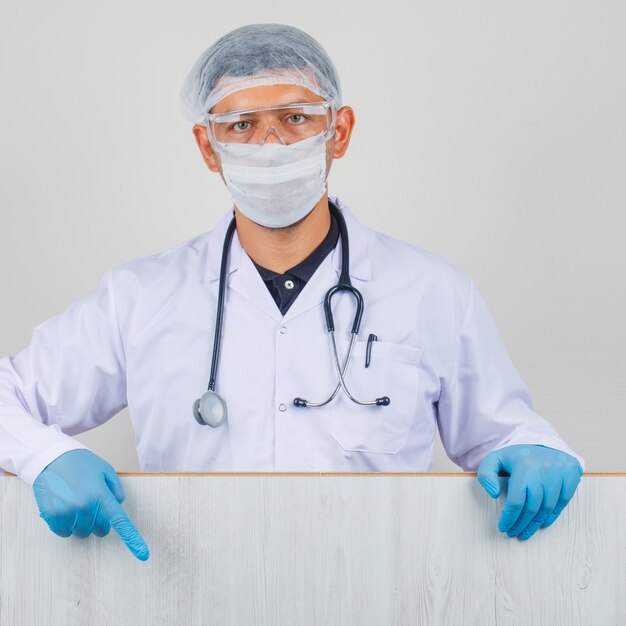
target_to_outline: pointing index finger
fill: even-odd
[[[116,500],[111,492],[103,503],[103,508],[102,512],[109,521],[111,526],[118,534],[134,556],[140,560],[144,561],[148,559],[149,555],[149,551],[148,547],[140,533],[126,514],[120,503]]]

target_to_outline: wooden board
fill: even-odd
[[[0,625],[102,625],[208,624],[241,626],[272,625],[339,625],[440,624],[599,625],[626,624],[626,609],[618,594],[626,582],[626,476],[585,475],[572,502],[554,525],[522,543],[496,531],[503,500],[491,500],[471,474],[226,475],[216,474],[121,475],[126,494],[124,507],[152,550],[148,562],[137,561],[112,531],[107,537],[63,538],[54,535],[39,516],[31,487],[14,477],[0,477]]]

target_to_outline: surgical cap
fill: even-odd
[[[190,71],[180,90],[180,107],[185,118],[194,123],[204,123],[206,115],[217,102],[234,92],[256,86],[279,84],[289,84],[305,87],[327,100],[333,101],[337,109],[341,108],[341,89],[338,73],[330,58],[318,42],[305,32],[293,26],[280,24],[252,24],[237,28],[224,35],[203,52]]]

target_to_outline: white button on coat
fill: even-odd
[[[221,254],[225,232],[233,213],[230,208],[215,228],[161,253],[130,261],[105,272],[98,291],[79,299],[60,314],[36,326],[30,344],[14,357],[0,358],[0,466],[31,484],[46,465],[68,450],[86,447],[70,436],[94,428],[128,405],[142,471],[431,471],[437,425],[448,456],[464,470],[474,471],[489,451],[516,443],[544,444],[574,455],[584,468],[584,460],[567,446],[547,420],[534,412],[531,397],[509,357],[488,309],[470,278],[451,263],[430,251],[371,230],[358,222],[344,202],[331,196],[345,217],[349,234],[352,282],[362,291],[366,308],[346,378],[351,394],[364,401],[387,394],[390,406],[358,406],[342,393],[322,408],[297,408],[291,402],[299,396],[313,402],[325,401],[338,382],[322,308],[325,292],[339,280],[342,241],[322,262],[284,317],[234,232],[228,266],[224,325],[215,389],[227,401],[227,422],[216,429],[196,423],[191,407],[207,388],[213,343]],[[354,314],[354,300],[349,294],[339,293],[333,299],[337,341],[343,362]],[[369,368],[363,367],[368,333],[377,334]],[[289,327],[288,339],[275,332],[284,325]],[[287,400],[289,411],[275,412]]]

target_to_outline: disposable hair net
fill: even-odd
[[[180,90],[180,107],[185,118],[194,123],[204,124],[206,115],[217,102],[234,92],[256,86],[278,84],[290,84],[305,87],[327,100],[333,101],[337,109],[341,108],[341,89],[338,73],[330,58],[318,42],[305,32],[293,26],[280,24],[252,24],[237,28],[224,35],[203,52],[190,71]]]

